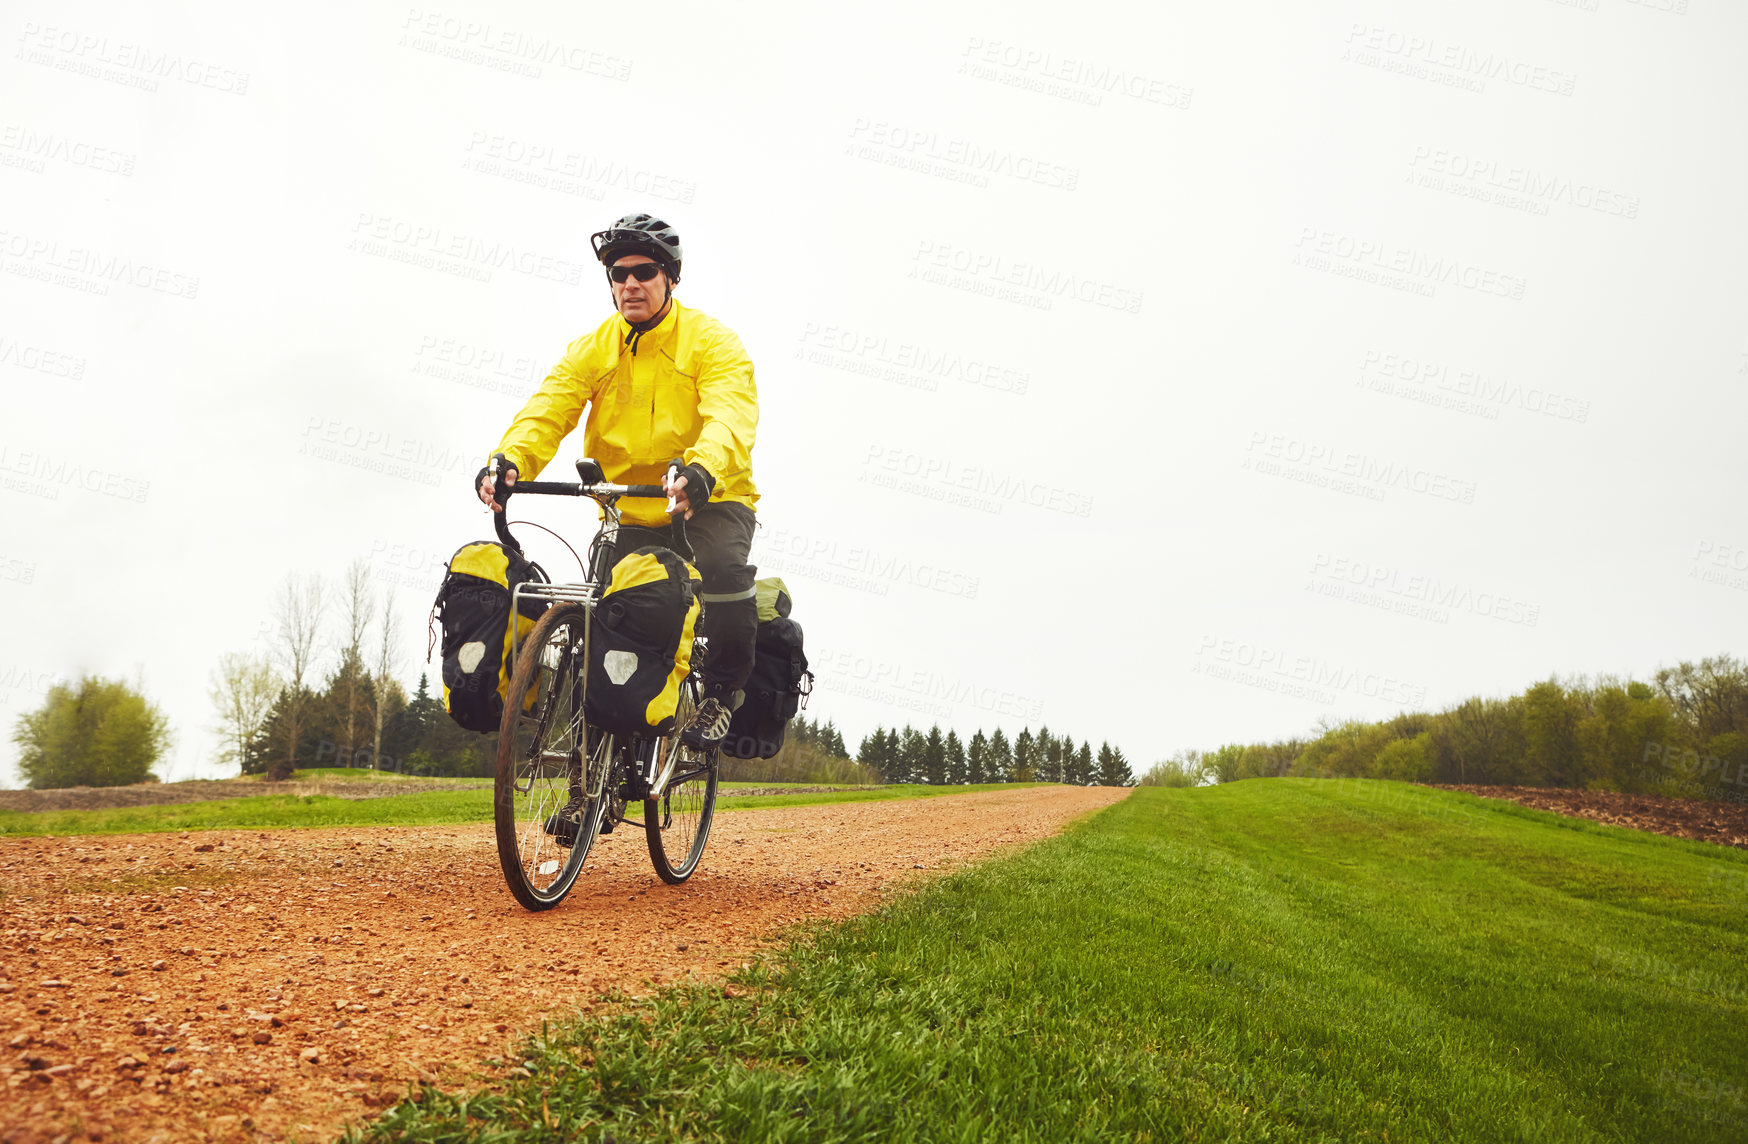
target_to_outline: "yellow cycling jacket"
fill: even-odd
[[[577,339],[516,417],[497,448],[517,467],[519,479],[535,479],[588,408],[583,454],[598,461],[610,482],[660,484],[669,462],[676,457],[701,465],[717,480],[712,501],[733,501],[754,508],[758,495],[750,467],[758,414],[753,367],[738,337],[719,321],[675,301],[661,323],[628,346],[629,324],[617,313],[591,333]],[[627,499],[620,502],[624,522],[659,526],[667,521],[663,500]]]

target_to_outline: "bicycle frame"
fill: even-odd
[[[520,603],[525,599],[582,606],[592,617],[601,596],[609,570],[606,566],[620,531],[619,498],[626,496],[667,496],[660,486],[617,485],[602,481],[564,482],[530,482],[518,482],[509,492],[588,497],[600,504],[603,514],[600,534],[590,546],[592,566],[585,571],[585,579],[577,583],[521,583],[512,592],[511,616],[520,616]],[[655,749],[662,739],[634,737],[627,742],[649,800],[659,800],[674,776],[678,752],[670,751],[661,774],[655,774]],[[506,511],[494,514],[494,525],[501,542],[519,552],[522,548],[509,531]],[[683,516],[673,514],[676,545],[688,559],[692,553],[685,537]],[[511,626],[510,662],[517,662],[519,633],[514,622]],[[707,640],[700,636],[694,639],[694,663],[700,663]],[[584,631],[584,660],[589,660],[593,624],[587,624]],[[614,755],[618,736],[606,735],[602,747]],[[593,475],[589,461],[578,462],[579,476]],[[587,672],[581,674],[576,685],[587,690]],[[582,709],[584,695],[579,695],[576,710]],[[593,791],[590,797],[600,797],[605,791]],[[595,750],[585,745],[586,753]]]

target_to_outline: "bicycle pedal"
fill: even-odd
[[[567,849],[573,848],[577,839],[580,824],[572,819],[561,814],[555,814],[547,819],[544,825],[545,833],[551,836],[558,845]]]

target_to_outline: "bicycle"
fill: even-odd
[[[592,614],[609,582],[620,526],[619,499],[626,497],[667,497],[660,485],[623,485],[606,482],[595,461],[577,461],[579,483],[517,481],[511,493],[587,497],[601,506],[604,520],[591,546],[585,578],[581,583],[523,583],[515,589],[510,614],[517,616],[523,599],[548,600],[548,608],[525,638],[512,637],[513,672],[509,692],[513,700],[534,693],[532,703],[506,701],[498,744],[493,815],[500,863],[512,893],[527,910],[553,909],[570,892],[597,837],[621,825],[642,826],[655,873],[667,884],[682,884],[694,873],[708,841],[718,786],[718,751],[703,752],[680,743],[680,733],[702,695],[701,667],[708,641],[695,637],[689,675],[682,686],[672,734],[648,738],[610,734],[586,723],[584,707]],[[673,514],[674,549],[689,561],[693,554],[685,539],[683,514]],[[504,512],[493,513],[500,542],[520,553]],[[643,803],[642,819],[627,816],[630,803]]]

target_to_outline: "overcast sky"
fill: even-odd
[[[1134,761],[1517,690],[1553,672],[1649,673],[1679,659],[1740,650],[1747,609],[1748,149],[1742,147],[1748,7],[1724,0],[1479,0],[1462,3],[583,5],[3,4],[8,56],[0,77],[0,718],[8,729],[58,675],[138,676],[175,725],[166,778],[218,775],[207,677],[222,653],[271,649],[270,598],[289,570],[337,574],[359,556],[396,595],[408,687],[424,667],[426,615],[447,555],[491,530],[469,479],[565,345],[611,312],[586,236],[628,211],[656,212],[679,228],[687,252],[680,298],[738,331],[758,369],[759,566],[789,582],[819,680],[809,714],[835,720],[853,745],[877,724],[1037,727],[1119,744]],[[577,504],[520,500],[515,512],[585,538],[593,526]],[[556,574],[575,563],[537,533],[528,545]],[[547,473],[561,478],[582,451],[579,433]],[[9,741],[0,783],[18,783]]]

